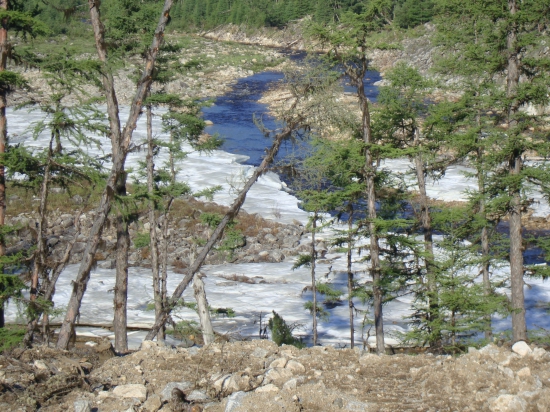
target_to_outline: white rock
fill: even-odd
[[[285,358],[278,358],[271,362],[269,366],[271,368],[283,368],[285,367],[287,363],[287,359]]]
[[[522,412],[526,411],[527,407],[527,402],[518,396],[507,394],[503,394],[498,397],[491,402],[489,408],[491,412]]]
[[[120,385],[114,388],[113,393],[116,396],[124,398],[135,398],[142,402],[146,401],[147,395],[147,389],[144,385],[140,384],[127,384],[125,385]]]
[[[229,374],[225,375],[224,375],[218,378],[217,376],[214,380],[213,388],[220,393],[224,386],[224,382],[232,376]]]
[[[292,379],[288,381],[283,385],[283,390],[293,390],[297,388],[297,379]]]
[[[292,359],[288,361],[285,368],[293,372],[294,373],[304,373],[305,371],[305,367],[300,363]]]
[[[78,400],[74,402],[74,411],[77,412],[91,412],[91,405],[90,401],[86,400]]]
[[[264,386],[263,386],[256,389],[255,392],[262,393],[275,392],[279,392],[279,388],[273,384],[269,384]]]
[[[140,350],[144,351],[152,349],[155,349],[159,347],[159,344],[156,342],[148,340],[146,340],[141,343]]]
[[[238,410],[241,405],[243,400],[247,394],[245,392],[242,391],[234,393],[228,397],[228,401],[225,408],[224,412],[233,412]]]
[[[198,390],[194,390],[185,398],[189,401],[206,401],[210,399],[208,395],[203,391]]]
[[[543,361],[548,360],[549,354],[548,356],[548,352],[545,349],[538,347],[533,350],[532,357],[537,361]]]
[[[517,341],[512,347],[512,351],[523,357],[532,353],[532,349],[528,346],[526,342],[522,341]]]
[[[269,369],[265,375],[265,379],[266,383],[276,382],[279,383],[285,382],[289,380],[289,379],[293,377],[293,375],[292,371],[282,368],[271,368],[273,369]]]
[[[268,355],[269,353],[270,352],[262,348],[258,348],[258,347],[252,352],[251,356],[253,356],[259,358],[266,358]]]
[[[46,364],[41,360],[35,360],[33,365],[34,365],[35,368],[41,370],[48,370],[48,368]]]
[[[517,372],[517,376],[521,378],[525,378],[531,376],[531,372],[529,367],[524,367]]]

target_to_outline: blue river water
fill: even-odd
[[[244,163],[257,166],[261,163],[265,150],[271,146],[271,141],[267,139],[254,123],[254,117],[261,118],[265,127],[272,130],[277,127],[275,120],[267,114],[268,109],[266,105],[258,102],[263,93],[276,86],[277,82],[282,81],[284,76],[281,72],[273,71],[265,71],[239,80],[230,92],[216,99],[214,105],[203,110],[205,119],[211,120],[215,125],[207,127],[205,131],[210,134],[218,134],[225,140],[221,149],[227,152],[249,156],[249,160]],[[367,72],[365,90],[369,99],[375,100],[378,94],[378,88],[373,84],[382,78],[378,72]],[[282,159],[295,151],[291,142],[285,142],[282,146],[276,159]],[[297,53],[289,56],[298,61],[303,58],[303,53]],[[345,91],[352,92],[353,88],[343,79]]]
[[[248,160],[243,163],[257,167],[261,162],[266,150],[271,146],[271,142],[259,129],[254,122],[254,118],[260,118],[266,128],[274,130],[278,125],[276,121],[268,113],[268,106],[258,102],[262,95],[282,81],[284,77],[283,73],[276,71],[265,71],[245,78],[239,79],[230,92],[216,99],[213,106],[203,109],[205,119],[211,120],[214,124],[206,128],[206,132],[210,134],[217,134],[224,139],[224,145],[220,148],[226,152],[248,156]],[[382,79],[379,72],[369,71],[365,77],[365,91],[368,98],[375,102],[378,95],[378,89],[375,83]],[[539,248],[529,247],[524,252],[525,264],[534,264],[546,262]],[[288,140],[281,147],[276,161],[291,155],[296,155],[297,148]],[[298,52],[287,55],[293,60],[299,63],[306,54]],[[349,83],[348,79],[343,78],[344,92],[353,93],[355,89]],[[500,223],[498,230],[503,233],[508,233],[507,223]],[[302,145],[300,150],[304,150]]]

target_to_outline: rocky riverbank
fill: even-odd
[[[163,92],[176,94],[183,99],[194,98],[203,99],[214,98],[225,94],[238,79],[249,76],[270,67],[275,67],[284,63],[284,55],[278,50],[259,46],[215,41],[201,37],[177,33],[166,34],[167,43],[180,44],[182,48],[177,57],[177,62],[180,68],[167,83],[160,85],[153,82],[152,93]],[[47,99],[53,91],[49,86],[44,73],[38,69],[30,67],[16,66],[9,69],[20,73],[28,83],[28,87],[17,89],[8,95],[8,105],[12,106],[29,101],[41,102]],[[125,60],[124,66],[115,72],[114,79],[118,102],[122,105],[131,105],[135,90],[135,77],[142,69],[143,61],[138,55]],[[85,95],[90,98],[101,97],[101,92],[96,86],[82,84],[80,96]],[[78,103],[77,94],[64,97],[63,103],[69,106]],[[80,57],[95,59],[95,53],[85,53]],[[62,43],[69,40],[63,36],[59,39],[49,41]]]
[[[218,343],[203,347],[179,348],[168,347],[152,342],[144,342],[140,350],[123,357],[114,357],[108,341],[89,342],[69,351],[58,351],[44,346],[28,350],[16,349],[9,355],[0,356],[0,406],[3,410],[22,411],[127,411],[156,412],[208,411],[213,412],[266,411],[444,411],[541,412],[550,410],[550,355],[545,349],[520,342],[511,348],[491,345],[478,349],[470,348],[467,354],[458,357],[432,354],[379,356],[359,350],[314,347],[300,350],[292,346],[278,347],[271,341],[257,340],[231,343]]]
[[[304,228],[300,223],[284,225],[241,211],[238,217],[237,229],[241,229],[242,241],[233,250],[213,251],[206,260],[206,264],[269,262],[280,262],[293,259],[297,254],[309,252],[311,243]],[[224,213],[225,209],[217,204],[201,202],[193,199],[179,200],[185,203],[188,210],[183,217],[175,216],[169,217],[168,244],[168,262],[178,270],[183,270],[191,264],[202,241],[209,238],[212,229],[202,222],[200,216],[204,213]],[[96,211],[91,210],[80,215],[78,223],[79,229],[75,225],[75,215],[60,211],[55,211],[50,215],[46,236],[52,259],[60,260],[69,242],[75,242],[69,263],[77,263],[81,261]],[[19,228],[13,240],[13,245],[7,253],[31,249],[36,241],[37,213],[26,212],[8,218],[7,224],[13,225]],[[115,217],[110,217],[95,259],[99,267],[110,269],[115,268],[116,250],[116,226]],[[130,249],[129,266],[151,267],[149,247],[140,245],[133,242]],[[150,231],[147,217],[144,213],[137,221],[130,224],[130,237],[135,240],[138,234],[146,234]],[[325,248],[324,244],[320,243],[320,249]]]

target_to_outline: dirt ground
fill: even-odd
[[[243,411],[426,411],[550,411],[550,355],[545,349],[524,345],[521,349],[492,345],[457,356],[423,354],[414,356],[403,354],[379,356],[357,350],[322,347],[299,349],[292,346],[277,347],[272,341],[250,341],[214,344],[206,347],[174,348],[146,341],[140,350],[123,357],[114,357],[109,342],[91,343],[67,352],[62,352],[46,347],[24,350],[19,349],[0,357],[0,411],[161,411],[165,412],[188,411],[232,412]]]

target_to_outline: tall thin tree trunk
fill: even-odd
[[[162,310],[164,311],[168,305],[167,298],[167,281],[168,259],[168,253],[169,223],[168,218],[174,199],[171,197],[168,202],[165,211],[163,218],[162,235],[162,239],[161,246],[162,244],[161,255],[162,263],[161,267],[162,269],[160,275],[160,294],[162,305]],[[161,340],[165,339],[165,325],[159,331],[157,336],[157,340],[161,339]]]
[[[385,349],[383,319],[383,292],[381,284],[380,250],[378,237],[375,221],[377,217],[376,206],[376,196],[375,187],[376,167],[370,146],[374,144],[372,135],[369,103],[364,90],[364,75],[367,71],[368,65],[366,61],[363,63],[364,69],[359,77],[355,79],[360,105],[362,116],[362,137],[365,144],[365,170],[366,190],[369,225],[370,247],[371,273],[373,280],[373,299],[374,317],[376,337],[376,350],[378,354],[385,354]]]
[[[353,296],[353,278],[354,276],[352,270],[352,236],[353,214],[353,206],[352,204],[348,220],[348,240],[347,263],[347,276],[348,298],[349,313],[350,325],[350,346],[353,350],[354,346],[354,307],[352,298]]]
[[[428,320],[433,323],[439,316],[439,306],[438,299],[437,282],[434,264],[433,231],[426,186],[426,169],[422,155],[420,152],[415,155],[415,166],[419,191],[419,199],[421,219],[424,242],[425,255],[424,259],[426,271],[428,298],[428,308],[429,306]],[[414,135],[414,144],[420,151],[420,131],[415,128]],[[438,344],[440,341],[440,331],[432,331],[432,343]]]
[[[123,354],[128,352],[127,326],[128,270],[128,256],[130,243],[130,239],[128,227],[128,218],[126,215],[126,206],[121,202],[117,211],[116,223],[117,227],[116,260],[116,269],[114,293],[114,313],[113,326],[115,338],[115,352],[119,354]],[[126,174],[124,168],[119,175],[116,189],[119,198],[126,196]]]
[[[162,305],[162,300],[160,286],[160,278],[159,274],[160,270],[157,231],[156,204],[155,198],[154,175],[154,145],[152,131],[152,114],[151,107],[149,104],[146,109],[147,137],[147,146],[148,150],[146,158],[147,170],[147,182],[149,198],[149,226],[150,243],[149,247],[151,256],[154,301],[155,311],[155,319],[161,316],[163,310]],[[156,340],[162,341],[164,337],[159,334]]]
[[[480,165],[477,169],[478,181],[478,191],[481,196],[479,203],[479,215],[484,223],[480,233],[481,253],[482,260],[481,265],[482,278],[484,287],[484,295],[488,297],[492,294],[492,290],[490,276],[490,261],[489,238],[489,228],[487,224],[487,218],[485,197],[485,173]],[[491,315],[487,314],[485,317],[485,328],[484,335],[486,340],[490,341],[492,338]],[[477,154],[478,162],[482,162],[484,154],[482,148],[478,146]],[[478,145],[482,144],[478,142]]]
[[[36,303],[38,293],[39,279],[41,275],[44,276],[47,249],[46,238],[47,219],[46,215],[47,211],[48,193],[50,177],[51,163],[51,158],[53,154],[52,148],[55,132],[52,133],[48,148],[48,152],[41,189],[39,211],[39,218],[37,230],[37,244],[33,261],[34,264],[31,276],[30,301],[30,313],[32,313],[34,319],[38,319],[37,314],[42,312],[41,308]],[[26,346],[30,346],[33,338],[33,333],[26,335],[24,341]],[[44,320],[47,320],[46,313],[44,313]],[[36,325],[36,323],[33,327],[33,332]],[[48,327],[44,327],[45,332]]]
[[[236,217],[246,198],[247,193],[260,176],[266,172],[268,166],[272,163],[274,158],[278,152],[282,141],[290,136],[302,123],[303,119],[287,124],[283,131],[275,136],[272,146],[258,168],[257,168],[239,193],[232,205],[226,213],[222,220],[212,234],[206,244],[201,250],[191,265],[186,275],[178,285],[174,291],[166,307],[162,318],[156,321],[151,330],[147,335],[145,340],[152,340],[167,321],[174,306],[185,290],[186,288],[202,265],[208,254],[215,244],[221,237],[226,226],[231,221]]]
[[[5,88],[0,88],[0,156],[5,153],[7,142],[7,119],[6,115],[7,99],[7,92]],[[8,19],[4,18],[0,23],[0,72],[5,71],[6,67],[9,46],[7,30],[8,28]],[[4,164],[0,162],[0,228],[4,226],[5,222],[6,202],[5,169]],[[4,328],[4,301],[0,299],[0,328]],[[5,256],[5,241],[4,236],[0,235],[0,257]],[[0,9],[8,10],[8,0],[0,0]],[[3,265],[0,265],[0,274],[3,274]],[[0,293],[3,291],[0,288]]]
[[[52,149],[55,132],[53,132],[49,143],[45,169],[41,187],[39,211],[39,218],[37,230],[37,243],[34,255],[34,265],[31,277],[30,300],[32,303],[37,299],[39,280],[40,276],[43,272],[45,264],[47,249],[46,241],[47,215],[48,192],[50,180],[51,160],[53,153]]]
[[[510,265],[511,287],[512,323],[513,341],[527,340],[527,331],[525,315],[524,288],[524,282],[523,277],[524,273],[522,227],[521,221],[522,211],[520,185],[513,182],[510,191],[511,202],[509,215],[510,233]],[[510,129],[517,125],[516,115],[519,109],[516,97],[520,74],[520,60],[517,35],[518,23],[514,21],[508,31],[507,40],[508,61],[507,66],[507,97],[512,100],[509,111],[508,125]],[[522,163],[521,152],[511,154],[509,165],[509,175],[513,178],[518,176],[522,170]],[[518,11],[517,0],[508,0],[509,13],[513,17]]]
[[[215,341],[215,337],[213,329],[205,291],[205,286],[201,274],[194,274],[193,284],[194,292],[197,304],[197,308],[200,321],[204,344],[207,345]]]
[[[313,298],[313,307],[312,311],[313,317],[313,345],[316,346],[318,338],[317,323],[317,300],[316,277],[315,271],[316,269],[316,235],[317,222],[318,216],[317,211],[315,211],[313,216],[312,225],[312,234],[311,257],[311,265],[310,263],[311,273],[312,290]]]
[[[169,14],[174,0],[165,0],[163,10],[151,45],[147,53],[144,71],[138,83],[126,125],[121,134],[118,104],[115,93],[113,76],[108,67],[106,47],[104,36],[105,29],[101,21],[99,10],[99,2],[92,0],[88,0],[92,25],[94,32],[97,52],[100,60],[104,64],[103,79],[103,86],[107,101],[107,110],[110,123],[110,128],[112,147],[112,158],[113,162],[110,174],[98,208],[96,218],[90,232],[89,239],[78,273],[73,284],[73,288],[67,309],[66,315],[63,321],[56,346],[60,349],[67,349],[74,331],[74,325],[79,314],[82,300],[90,277],[90,273],[105,224],[120,177],[124,172],[124,166],[134,130],[142,108],[143,102],[149,91],[155,62],[164,37],[164,31],[169,18]]]

